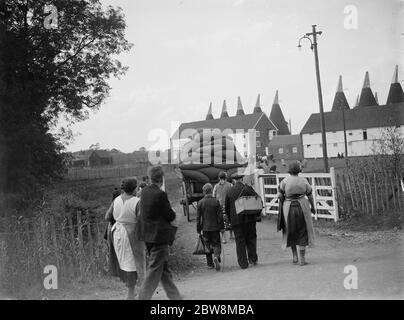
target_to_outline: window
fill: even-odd
[[[354,134],[351,132],[349,132],[348,135],[352,136]]]
[[[259,147],[257,148],[261,147],[261,142],[260,141],[256,141],[256,147]]]
[[[309,145],[308,143],[307,148],[311,147],[310,143]]]
[[[260,131],[257,130],[256,133],[256,137],[260,137]]]
[[[297,153],[297,147],[293,147],[292,150],[293,153]]]
[[[273,136],[276,136],[277,135],[277,131],[275,129],[273,132]]]
[[[283,154],[283,148],[279,148],[278,152],[279,154]]]
[[[367,130],[365,129],[363,129],[363,140],[367,140]]]
[[[338,143],[333,143],[333,146],[336,147],[338,146]]]

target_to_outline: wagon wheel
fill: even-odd
[[[182,201],[184,216],[186,216],[189,223],[190,220],[189,209],[189,201],[188,196],[187,187],[185,183],[186,182],[182,182],[182,189],[184,197]]]
[[[187,221],[189,222],[191,221],[190,217],[189,202],[188,197],[185,198],[184,209],[184,215],[188,216],[187,217]]]

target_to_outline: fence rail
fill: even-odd
[[[43,279],[43,270],[46,265],[55,265],[58,269],[58,273],[63,279],[76,278],[84,278],[90,275],[98,275],[107,273],[108,255],[107,243],[103,240],[106,224],[101,217],[88,210],[78,210],[69,212],[60,216],[49,214],[41,214],[37,216],[28,218],[15,217],[3,218],[0,222],[0,262],[2,282],[10,291],[18,290],[21,285],[27,286],[32,285]]]
[[[134,166],[128,167],[108,167],[90,168],[92,167],[84,168],[68,168],[68,172],[65,176],[65,179],[72,180],[89,180],[94,179],[113,178],[135,176],[141,176],[147,174],[147,170],[150,165],[146,163]],[[174,165],[163,165],[164,172],[169,172],[174,170]]]
[[[344,214],[348,213],[352,211],[365,212],[372,215],[387,213],[398,210],[404,210],[404,191],[399,177],[393,175],[389,172],[370,172],[366,174],[360,173],[344,172],[336,175],[337,183],[337,193],[341,209]]]

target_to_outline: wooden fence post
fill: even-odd
[[[335,171],[334,167],[331,167],[330,170],[331,185],[333,192],[335,201],[334,202],[334,212],[335,216],[334,217],[334,221],[337,222],[339,217],[338,208],[338,202],[339,200],[337,196],[337,192],[335,175]]]
[[[72,216],[72,212],[69,212],[67,215],[68,224],[68,228],[70,239],[71,246],[70,244],[71,252],[70,251],[71,262],[71,266],[73,271],[73,275],[75,275],[77,273],[75,272],[76,268],[76,243],[74,233],[74,228]]]
[[[93,245],[93,241],[91,229],[91,223],[89,211],[87,208],[86,213],[87,230],[88,238],[88,243],[90,262],[90,267],[94,262],[94,258]]]
[[[83,238],[82,227],[82,222],[81,211],[79,210],[77,210],[77,228],[78,232],[79,252],[79,256],[80,276],[83,277],[84,277],[84,252]]]

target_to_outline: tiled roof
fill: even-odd
[[[282,135],[286,135],[290,134],[289,128],[288,127],[288,123],[286,122],[283,114],[279,104],[273,104],[270,115],[270,118],[273,123],[278,129],[278,134]]]
[[[281,145],[294,145],[299,144],[301,143],[301,139],[300,135],[277,135],[272,138],[269,144],[270,146],[272,145],[276,146]]]
[[[345,121],[347,130],[384,127],[395,125],[404,125],[404,103],[399,103],[387,105],[355,108],[349,110],[345,110]],[[342,111],[324,112],[326,132],[343,130]],[[321,132],[320,113],[311,114],[300,134],[304,134]]]
[[[262,113],[257,113],[241,115],[238,115],[230,117],[214,119],[185,123],[181,124],[179,128],[175,133],[173,138],[179,137],[178,131],[180,133],[186,129],[214,129],[218,129],[222,131],[226,129],[230,129],[234,130],[241,129],[245,131],[249,129],[254,129],[259,120],[263,117],[267,117],[265,113],[261,112]],[[276,130],[276,129],[269,120],[271,124],[271,130]]]
[[[404,102],[404,93],[400,83],[392,83],[389,90],[388,97],[386,104],[396,103],[400,102]]]
[[[378,105],[373,93],[370,87],[367,87],[362,89],[360,97],[359,104],[357,108],[359,108],[371,106],[376,106]]]

